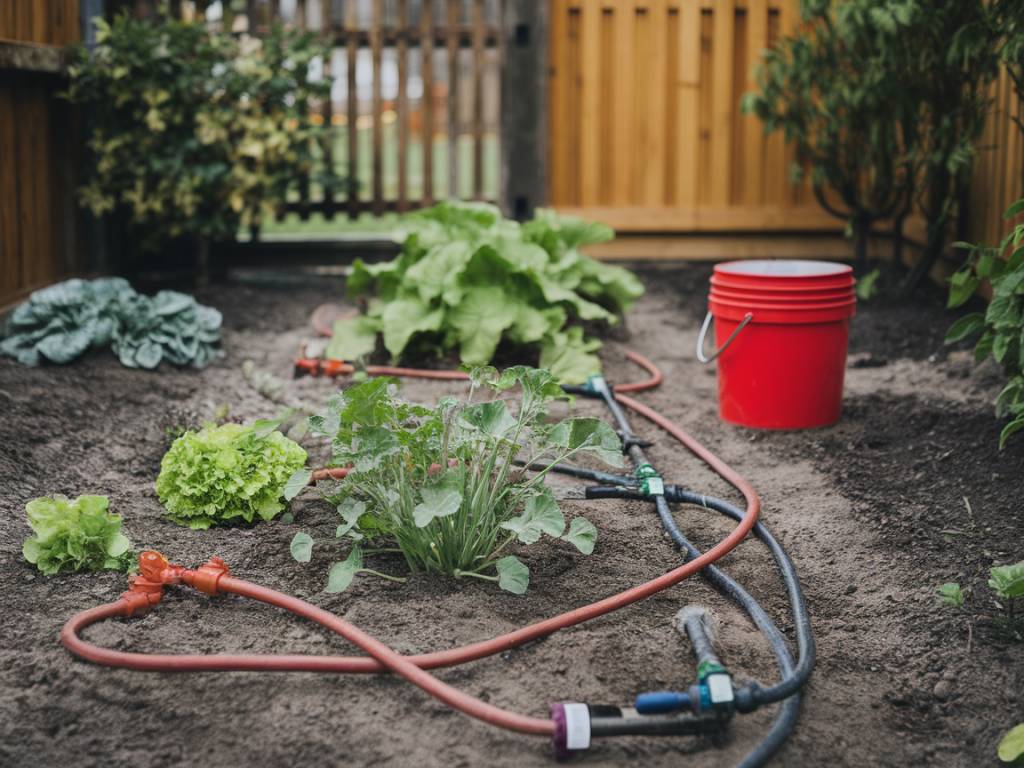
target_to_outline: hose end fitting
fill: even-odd
[[[587,704],[572,702],[561,702],[552,704],[550,710],[552,720],[555,726],[552,738],[553,753],[557,761],[564,762],[577,753],[589,749],[591,740],[591,721],[589,708]]]
[[[219,580],[230,573],[230,569],[220,557],[213,556],[207,562],[195,570],[185,571],[182,575],[182,580],[187,584],[200,591],[212,596],[219,594]]]

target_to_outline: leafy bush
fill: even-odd
[[[357,572],[365,571],[361,543],[367,537],[394,540],[412,572],[430,572],[498,581],[499,587],[520,595],[527,589],[530,574],[526,566],[507,550],[515,543],[531,545],[544,535],[565,540],[587,555],[593,550],[597,529],[581,516],[573,519],[567,530],[565,519],[544,479],[553,464],[584,451],[616,466],[622,463],[620,440],[606,422],[591,418],[569,418],[554,424],[546,422],[548,403],[563,394],[549,371],[516,366],[498,374],[492,369],[478,369],[466,404],[445,397],[434,409],[410,404],[393,397],[391,379],[376,379],[355,386],[329,400],[326,412],[310,418],[310,432],[332,439],[332,464],[352,467],[342,483],[328,486],[325,496],[336,505],[342,521],[335,534],[355,542],[347,559],[331,566],[326,590],[343,591]],[[502,398],[472,404],[474,392],[482,386],[496,394],[520,385],[522,401],[514,412]],[[291,545],[297,560],[308,560],[312,539],[301,533]],[[529,476],[513,463],[519,455],[541,469]]]
[[[221,315],[215,309],[198,304],[193,297],[173,291],[162,291],[151,298],[137,293],[122,278],[103,278],[91,281],[73,279],[36,291],[12,313],[7,326],[8,336],[0,344],[0,353],[14,357],[21,363],[34,366],[45,360],[61,364],[70,362],[92,347],[111,345],[123,364],[130,367],[155,368],[165,359],[175,364],[203,367],[218,354],[217,345],[220,340]]]
[[[133,563],[130,539],[121,531],[121,518],[108,512],[108,498],[104,496],[84,495],[72,501],[61,495],[36,498],[26,504],[28,522],[34,533],[23,543],[23,556],[46,576],[65,571],[129,570]]]
[[[540,347],[540,364],[566,383],[578,383],[601,369],[595,352],[601,342],[586,337],[575,321],[617,322],[616,313],[625,312],[644,291],[637,277],[621,267],[600,263],[580,253],[579,247],[612,239],[612,229],[540,210],[525,224],[503,219],[497,208],[487,204],[446,202],[404,218],[401,255],[389,262],[369,264],[356,260],[347,288],[355,296],[372,295],[366,315],[337,322],[327,356],[352,360],[374,352],[379,333],[387,350],[396,361],[414,344],[443,353],[457,349],[462,362],[473,365],[489,364],[501,342]]]
[[[1004,447],[1009,438],[1024,427],[1024,224],[1016,224],[997,247],[957,243],[968,250],[968,255],[963,267],[952,276],[948,306],[955,307],[965,304],[984,280],[990,281],[993,295],[986,311],[967,314],[954,323],[947,333],[946,343],[953,343],[981,334],[975,346],[975,357],[979,362],[990,356],[1002,366],[1009,380],[996,399],[997,416],[1011,419],[1000,434],[1000,448]],[[1024,198],[1010,207],[1004,215],[1007,220],[1024,213]]]
[[[312,170],[321,129],[311,121],[310,100],[329,96],[330,79],[310,80],[310,70],[327,52],[311,35],[274,27],[266,38],[240,37],[175,20],[139,21],[124,13],[109,24],[98,18],[95,50],[73,49],[69,69],[69,100],[87,107],[94,126],[89,146],[95,156],[95,168],[81,192],[81,201],[97,215],[121,209],[126,212],[145,246],[185,234],[212,239],[233,238],[240,225],[256,225],[283,202],[300,177]],[[322,174],[314,180],[323,185],[336,183],[332,174]]]
[[[286,507],[283,498],[286,482],[306,462],[307,454],[301,447],[276,430],[277,422],[257,422],[251,425],[230,423],[219,426],[207,426],[197,432],[189,431],[177,439],[162,459],[160,472],[155,489],[171,520],[194,529],[205,529],[217,524],[252,523],[257,517],[269,521]]]

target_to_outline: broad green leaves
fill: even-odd
[[[495,207],[477,203],[446,202],[402,218],[402,253],[392,262],[369,265],[357,260],[347,283],[351,295],[374,295],[365,317],[340,323],[327,355],[350,360],[373,351],[378,331],[382,333],[384,346],[394,359],[399,359],[411,345],[436,347],[443,353],[457,348],[464,364],[487,364],[503,342],[539,346],[546,366],[567,383],[578,383],[601,369],[595,353],[601,342],[583,337],[582,327],[571,324],[578,320],[614,323],[644,291],[638,278],[623,268],[597,262],[579,253],[578,247],[610,239],[613,233],[605,226],[562,217],[550,211],[538,210],[534,220],[523,225],[503,219]]]
[[[965,265],[950,278],[949,306],[954,307],[965,303],[986,279],[992,286],[992,298],[984,313],[970,313],[957,320],[947,332],[946,343],[950,344],[978,336],[974,349],[975,359],[980,362],[990,356],[1003,367],[1009,381],[996,400],[996,417],[1011,419],[1001,431],[999,444],[1001,450],[1012,435],[1024,429],[1024,245],[1024,224],[1017,224],[1003,239],[998,247],[977,246],[966,243],[956,243],[968,253]],[[1024,210],[1024,199],[1007,210],[1008,219],[1016,215],[1013,211]]]
[[[352,548],[347,558],[343,561],[336,562],[329,568],[327,585],[324,590],[330,593],[342,592],[350,586],[354,578],[363,568],[363,556],[361,548],[357,546]]]
[[[303,532],[297,532],[290,543],[290,551],[293,558],[298,562],[305,563],[310,561],[314,542],[313,538],[307,533]]]
[[[615,432],[604,422],[590,418],[571,418],[552,425],[544,417],[548,403],[566,395],[549,371],[519,366],[500,371],[484,366],[470,370],[474,394],[479,388],[503,397],[466,405],[453,398],[442,398],[432,409],[398,400],[389,381],[373,380],[360,383],[331,398],[324,412],[310,418],[310,432],[331,440],[333,464],[352,467],[344,481],[317,486],[335,504],[341,520],[335,536],[365,543],[372,539],[375,553],[379,542],[400,551],[412,570],[499,581],[501,587],[517,591],[526,589],[529,571],[507,551],[512,545],[530,546],[545,536],[563,540],[585,555],[593,551],[597,533],[592,523],[576,517],[566,531],[566,520],[542,479],[553,464],[584,452],[616,465],[621,464],[621,444]],[[337,589],[359,570],[368,571],[360,564],[335,564],[331,581]],[[516,461],[527,461],[540,469],[531,476],[516,466]],[[292,486],[297,492],[308,475],[296,472]]]
[[[990,578],[987,585],[1002,599],[1013,599],[1024,597],[1024,561],[1011,565],[995,567],[990,570]]]
[[[520,595],[525,593],[529,585],[529,569],[514,556],[505,556],[496,562],[499,586],[503,589],[514,594]]]
[[[121,518],[108,512],[108,499],[104,496],[81,496],[72,501],[62,495],[35,498],[26,504],[27,520],[34,534],[23,542],[23,556],[46,576],[68,571],[129,570],[133,563],[130,539],[121,531]]]

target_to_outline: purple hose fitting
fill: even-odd
[[[550,710],[551,718],[555,726],[552,738],[552,744],[554,755],[557,761],[562,762],[566,761],[576,753],[588,749],[590,745],[590,714],[587,704],[568,702],[559,702],[551,705]]]

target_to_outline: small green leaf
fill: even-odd
[[[985,327],[984,315],[981,313],[971,313],[960,318],[954,322],[947,332],[945,339],[945,344],[952,344],[960,341],[976,333]]]
[[[542,533],[554,537],[560,537],[565,529],[565,522],[564,517],[558,506],[550,489],[544,487],[540,493],[528,499],[522,515],[508,520],[501,524],[501,528],[516,533],[518,541],[524,544],[532,544],[539,540]]]
[[[338,514],[343,518],[344,523],[336,528],[336,537],[340,538],[346,535],[350,535],[353,539],[358,541],[363,538],[362,534],[354,531],[358,524],[360,517],[366,512],[366,504],[351,497],[347,497],[338,505],[337,510]]]
[[[488,435],[496,437],[504,437],[516,424],[515,419],[509,414],[506,402],[502,400],[495,400],[466,407],[461,414],[463,420]]]
[[[328,574],[328,580],[325,591],[335,593],[343,591],[349,587],[357,573],[363,569],[363,559],[361,550],[357,545],[351,551],[346,560],[337,562],[332,565]]]
[[[593,454],[609,465],[622,467],[623,461],[621,440],[608,423],[598,418],[583,417],[566,419],[556,425],[549,434],[549,441],[554,445],[571,452],[581,451]]]
[[[420,491],[423,501],[414,508],[413,515],[416,526],[422,528],[430,524],[434,519],[449,516],[458,511],[462,502],[462,493],[450,484],[441,483],[433,486],[424,486]]]
[[[570,524],[569,530],[563,537],[563,539],[573,544],[582,554],[587,555],[592,553],[596,543],[597,535],[597,530],[595,526],[583,517],[575,517]]]
[[[310,561],[314,540],[308,533],[302,532],[297,532],[290,543],[290,551],[293,558],[300,563],[305,563]]]
[[[997,753],[1000,760],[1009,763],[1014,762],[1024,757],[1024,722],[1013,728],[1003,736],[998,746]]]
[[[529,568],[514,556],[505,556],[495,563],[499,578],[499,587],[514,594],[520,595],[526,593],[529,583]]]
[[[309,484],[312,477],[312,471],[308,469],[300,469],[293,474],[287,481],[284,488],[284,497],[286,501],[290,501],[300,494]]]
[[[258,438],[262,438],[267,436],[276,430],[281,426],[281,421],[277,419],[259,419],[252,423],[253,434]]]
[[[990,577],[988,584],[1002,599],[1012,599],[1024,597],[1024,560],[1015,564],[990,568]]]
[[[1000,434],[999,445],[1000,451],[1004,448],[1009,438],[1024,428],[1024,415],[1022,415],[1004,427]]]
[[[948,605],[959,608],[964,604],[964,595],[961,586],[956,583],[951,582],[942,584],[938,587],[937,591],[943,602]]]

